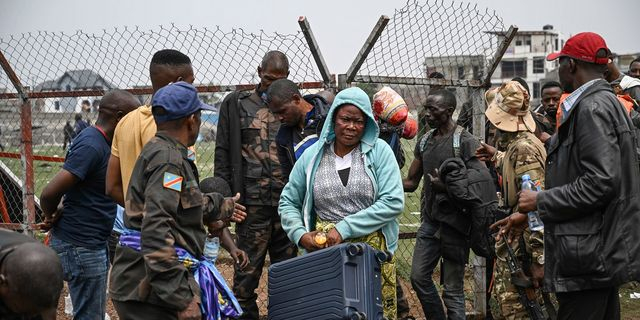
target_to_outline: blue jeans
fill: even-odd
[[[50,239],[50,246],[59,256],[63,269],[64,280],[67,282],[73,305],[73,310],[74,320],[87,320],[104,319],[105,314],[106,300],[108,262],[106,244],[105,248],[94,250],[74,245],[57,238],[52,235]]]
[[[411,283],[419,299],[426,317],[429,320],[435,319],[440,320],[465,320],[464,289],[463,284],[464,278],[465,264],[444,258],[441,267],[441,273],[443,281],[443,295],[441,300],[432,278],[434,270],[442,256],[442,245],[439,236],[440,225],[425,220],[421,225],[417,232],[411,271]],[[446,316],[442,303],[443,300],[447,308]]]

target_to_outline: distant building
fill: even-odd
[[[439,72],[445,75],[445,79],[464,80],[478,80],[482,79],[486,60],[484,55],[454,55],[450,56],[426,57],[424,62],[425,78],[433,72]]]
[[[91,70],[83,69],[85,70],[72,70],[65,72],[62,76],[55,80],[49,80],[39,84],[33,89],[33,92],[64,91],[101,90],[108,90],[116,88],[111,83],[95,72]],[[69,113],[80,112],[80,105],[83,100],[89,100],[90,104],[94,104],[97,97],[63,97],[57,98],[38,99],[35,104],[39,111],[46,112],[64,112]]]
[[[630,63],[635,59],[639,57],[640,57],[640,52],[635,52],[637,53],[623,54],[615,54],[614,61],[618,67],[620,71],[626,74],[628,72]]]
[[[552,52],[559,51],[564,44],[564,41],[558,33],[554,31],[553,26],[549,25],[545,25],[541,31],[518,31],[515,37],[507,49],[500,63],[492,76],[492,82],[496,84],[508,81],[515,77],[520,77],[526,80],[531,92],[532,105],[539,104],[541,84],[547,80],[545,79],[554,80],[558,79],[549,79],[547,74],[557,67],[557,61],[546,61],[546,55]],[[506,31],[488,31],[488,33],[498,36],[498,43],[502,43],[506,35]]]

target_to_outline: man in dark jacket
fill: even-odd
[[[560,83],[555,81],[549,81],[544,84],[541,89],[541,103],[539,107],[534,112],[541,115],[547,120],[551,127],[551,131],[546,131],[551,135],[555,133],[556,125],[556,116],[557,110],[560,104],[560,100],[563,92]]]
[[[238,248],[249,255],[250,265],[242,269],[236,264],[233,287],[234,293],[244,312],[241,319],[259,319],[256,290],[258,286],[267,253],[272,264],[296,256],[297,248],[289,239],[282,228],[278,211],[279,197],[285,182],[277,155],[276,138],[280,123],[269,110],[266,104],[266,91],[275,80],[287,78],[289,71],[289,62],[284,53],[277,51],[269,51],[264,57],[257,71],[261,81],[253,92],[235,92],[227,96],[221,105],[217,135],[214,165],[214,175],[223,178],[232,188],[233,193],[240,193],[242,198],[240,202],[247,207],[247,217],[245,221],[236,225],[237,241]]]
[[[303,96],[300,93],[297,85],[289,79],[281,79],[273,82],[267,91],[267,103],[272,114],[279,120],[281,125],[276,138],[278,157],[284,178],[286,181],[296,161],[308,147],[317,141],[321,131],[327,113],[330,106],[326,100],[319,95],[311,94]]]
[[[63,150],[67,150],[67,144],[71,144],[70,143],[75,136],[75,132],[69,121],[67,121],[63,129],[64,141],[63,146]]]
[[[82,116],[79,112],[78,114],[76,114],[74,120],[75,118],[74,132],[76,137],[83,129],[90,127],[90,125],[87,121],[83,120]]]
[[[579,33],[568,40],[561,51],[547,56],[548,60],[560,59],[559,70],[560,81],[565,92],[571,92],[560,107],[563,113],[558,132],[549,140],[546,174],[546,190],[540,192],[522,191],[518,204],[521,212],[538,210],[545,225],[545,247],[546,255],[544,285],[548,291],[555,292],[559,303],[558,319],[620,319],[618,285],[640,278],[640,233],[636,230],[640,222],[640,177],[632,123],[610,86],[603,78],[610,52],[604,40],[597,33]]]
[[[417,233],[412,265],[411,282],[428,319],[450,319],[454,320],[465,319],[464,294],[463,286],[465,265],[468,260],[469,250],[467,239],[472,222],[448,197],[445,186],[437,178],[437,170],[445,160],[455,157],[462,159],[467,166],[472,163],[478,166],[485,166],[474,156],[479,144],[477,139],[457,125],[451,118],[456,106],[455,94],[442,89],[429,92],[426,102],[425,114],[429,127],[434,128],[423,136],[416,145],[414,156],[407,176],[403,181],[404,192],[412,192],[417,189],[421,180],[425,178],[421,211],[422,221]],[[442,278],[444,283],[442,299],[432,279],[434,269],[442,257]],[[443,301],[446,307],[446,314],[443,306]]]

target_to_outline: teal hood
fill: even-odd
[[[337,94],[329,111],[319,139],[324,143],[329,143],[335,140],[334,118],[334,114],[339,107],[346,104],[350,104],[356,106],[363,112],[367,119],[363,135],[361,141],[361,149],[364,154],[369,151],[375,143],[379,135],[379,128],[377,122],[374,117],[370,100],[367,94],[361,89],[356,87],[352,87],[341,91]]]

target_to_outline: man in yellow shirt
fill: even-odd
[[[136,161],[145,144],[155,136],[157,129],[151,110],[151,106],[142,105],[122,118],[115,129],[111,149],[111,154],[108,165],[106,180],[106,193],[123,208],[126,196],[130,178]],[[166,49],[156,52],[153,56],[149,68],[151,82],[154,94],[161,88],[172,82],[183,81],[193,84],[194,76],[190,58],[177,50]],[[109,242],[109,254],[112,262],[119,235],[124,229],[122,210],[119,210]]]

